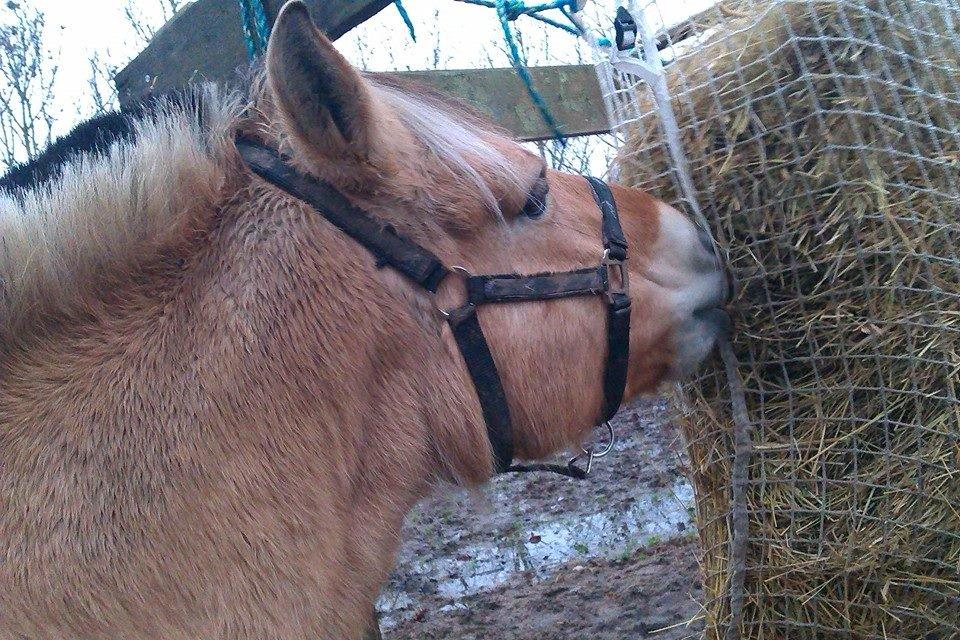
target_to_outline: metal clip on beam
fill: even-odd
[[[689,164],[682,146],[679,127],[672,106],[664,67],[657,44],[655,34],[648,24],[643,12],[636,18],[621,6],[614,21],[617,44],[616,48],[610,46],[609,63],[615,70],[641,78],[651,90],[664,131],[669,152],[675,168],[683,195],[699,226],[708,231],[709,227],[698,202],[689,170]],[[638,34],[642,42],[643,59],[633,55]]]
[[[628,51],[633,49],[636,43],[637,31],[637,25],[631,14],[622,6],[618,8],[614,22],[615,34],[615,39],[618,51]]]

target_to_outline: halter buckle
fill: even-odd
[[[629,297],[629,272],[626,265],[626,260],[611,258],[609,249],[605,249],[601,262],[606,272],[605,293],[608,302],[613,302],[614,296],[619,295],[624,295]]]

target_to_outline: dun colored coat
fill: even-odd
[[[0,639],[352,639],[360,636],[377,591],[390,572],[404,514],[438,481],[475,486],[491,477],[491,452],[474,387],[448,329],[434,310],[462,296],[456,282],[445,283],[435,301],[389,268],[379,270],[368,253],[305,205],[252,175],[241,162],[232,141],[239,132],[282,150],[300,170],[331,182],[371,214],[435,253],[446,263],[481,273],[561,271],[598,263],[599,213],[584,178],[542,169],[542,160],[475,117],[419,90],[367,79],[351,67],[313,25],[302,3],[290,2],[277,20],[264,67],[243,96],[205,91],[201,99],[140,114],[132,139],[69,160],[51,181],[0,199]],[[539,458],[578,443],[600,413],[606,318],[600,299],[578,298],[482,308],[479,314],[507,390],[519,458]],[[708,320],[723,294],[723,277],[689,220],[639,190],[613,189],[631,248],[632,325],[627,393],[632,397],[694,367],[711,348],[717,329]],[[529,207],[528,195],[548,188],[544,207]]]

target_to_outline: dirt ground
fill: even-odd
[[[490,639],[544,640],[654,638],[661,640],[697,639],[702,628],[697,612],[699,591],[695,541],[689,537],[637,551],[629,560],[591,560],[581,564],[567,563],[548,579],[535,583],[522,575],[510,579],[496,589],[462,599],[455,608],[439,611],[422,608],[410,619],[383,634],[386,640],[443,639],[473,640]]]
[[[692,522],[692,491],[683,474],[678,434],[661,400],[645,400],[624,409],[614,421],[619,440],[612,454],[598,463],[589,481],[577,481],[543,473],[501,476],[480,492],[441,492],[424,502],[408,517],[397,567],[378,604],[384,639],[535,639],[539,640],[656,638],[662,640],[698,637],[700,631],[697,544]]]

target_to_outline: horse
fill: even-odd
[[[495,462],[478,393],[448,325],[437,311],[464,294],[454,281],[433,295],[375,257],[303,201],[252,172],[238,151],[238,138],[253,139],[277,151],[299,174],[331,186],[382,227],[473,273],[543,273],[593,266],[598,260],[600,212],[585,178],[547,169],[542,160],[470,110],[404,82],[368,77],[352,67],[313,24],[304,4],[293,1],[278,16],[264,61],[237,91],[208,86],[85,130],[75,149],[54,151],[8,175],[0,209],[0,638],[249,639],[356,639],[362,634],[379,588],[391,570],[405,513],[439,483],[476,487],[492,478]],[[602,297],[567,298],[480,307],[477,314],[499,374],[512,421],[511,446],[517,458],[534,461],[581,443],[603,407],[602,373],[608,356]],[[630,323],[625,396],[631,398],[687,373],[707,356],[721,332],[726,279],[709,242],[683,214],[643,191],[610,186],[629,247]]]

